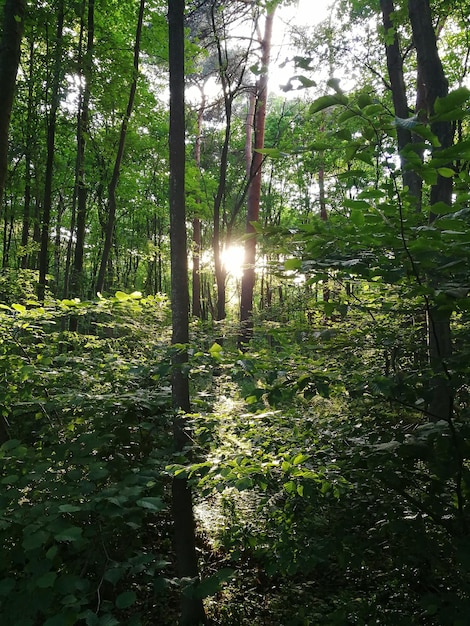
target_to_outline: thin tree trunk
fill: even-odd
[[[199,217],[195,217],[192,222],[193,228],[193,249],[192,260],[193,264],[192,271],[192,315],[198,318],[201,318],[201,290],[200,267],[201,241],[201,222]]]
[[[264,147],[265,124],[266,117],[268,90],[268,70],[269,66],[272,31],[275,11],[275,5],[267,11],[264,34],[261,44],[262,51],[261,62],[262,72],[257,83],[255,123],[254,134],[254,150],[251,169],[251,178],[247,201],[247,211],[246,232],[249,237],[245,243],[245,267],[243,273],[241,285],[240,312],[240,320],[241,328],[238,342],[240,346],[248,343],[252,336],[253,324],[253,296],[255,281],[255,270],[257,239],[253,223],[258,221],[260,208],[262,167],[263,157],[259,150]]]
[[[16,82],[16,78],[20,57],[20,46],[23,32],[25,8],[25,0],[5,0],[3,15],[3,29],[0,44],[0,202],[3,201],[3,195],[8,167],[8,138],[11,114],[13,105]]]
[[[193,219],[193,239],[192,260],[193,264],[192,271],[192,315],[198,318],[201,318],[201,290],[200,267],[201,243],[201,224],[199,216],[197,214]],[[203,89],[201,89],[201,103],[198,112],[197,125],[198,131],[195,146],[195,157],[196,165],[200,170],[201,164],[201,147],[203,123],[203,119],[205,108],[205,97]],[[197,205],[200,205],[200,198],[196,198]]]
[[[61,259],[61,240],[62,218],[65,209],[63,196],[60,195],[57,209],[54,244],[54,284],[55,286],[54,291],[55,297],[59,297],[59,283]]]
[[[134,49],[134,69],[130,92],[126,111],[122,121],[117,153],[112,176],[108,189],[107,220],[105,230],[105,237],[102,254],[101,261],[96,284],[96,292],[102,292],[113,242],[117,207],[116,193],[119,180],[127,133],[129,122],[132,112],[136,93],[139,68],[140,47],[143,19],[145,4],[145,0],[140,0],[138,19]]]
[[[324,168],[324,153],[322,150],[319,155],[320,161],[320,166],[318,174],[319,193],[320,213],[320,218],[324,221],[328,221],[328,215],[326,203],[325,183]],[[329,302],[330,298],[330,288],[327,280],[323,286],[323,302]],[[323,126],[321,130],[324,130],[324,126]]]
[[[186,346],[189,339],[189,304],[185,191],[185,115],[184,91],[185,73],[184,0],[168,0],[169,46],[170,90],[170,132],[169,137],[170,159],[169,199],[170,205],[171,282],[172,333],[172,343]],[[172,500],[175,535],[175,547],[177,571],[180,578],[187,578],[197,581],[199,576],[191,489],[186,478],[179,476],[172,480]],[[187,349],[177,350],[173,359],[172,378],[172,393],[173,403],[176,413],[173,426],[175,444],[178,451],[182,451],[190,445],[185,416],[190,411],[189,382],[184,366],[187,361]],[[180,625],[193,626],[206,622],[202,600],[184,593],[181,596],[181,614]]]
[[[63,35],[64,17],[64,0],[60,0],[58,10],[54,57],[54,65],[51,98],[51,105],[48,122],[47,131],[47,148],[46,165],[44,189],[44,199],[40,241],[39,266],[38,299],[44,302],[49,262],[49,247],[50,227],[52,203],[52,189],[54,162],[54,154],[57,114],[60,102],[60,95],[59,91],[60,87],[62,68]]]
[[[77,121],[77,148],[76,171],[76,196],[77,200],[76,229],[76,240],[70,286],[73,296],[81,296],[83,291],[83,269],[85,242],[87,207],[87,190],[85,178],[85,157],[86,139],[89,128],[89,106],[91,91],[91,83],[93,63],[94,35],[94,18],[95,0],[88,0],[87,23],[87,38],[86,49],[83,61],[82,77],[84,82],[80,108]],[[83,13],[85,13],[86,0],[83,0]]]
[[[33,135],[32,129],[33,115],[33,96],[34,58],[35,56],[34,37],[31,37],[29,48],[28,95],[26,130],[25,161],[25,185],[23,215],[21,237],[21,249],[20,264],[21,268],[26,269],[29,264],[29,256],[27,252],[27,247],[29,239],[31,216],[31,170]]]
[[[226,277],[226,272],[222,262],[221,251],[222,246],[221,219],[221,213],[222,201],[225,194],[226,186],[226,181],[231,130],[232,104],[232,94],[224,94],[225,103],[226,121],[224,140],[222,148],[219,172],[217,193],[214,200],[213,219],[213,245],[214,267],[217,291],[216,314],[216,320],[224,320],[226,316],[226,309],[225,305],[226,295],[225,291]]]
[[[253,135],[255,122],[256,104],[256,93],[255,89],[250,89],[248,97],[248,107],[245,126],[245,153],[246,175],[247,182],[250,181],[251,177],[253,154]]]

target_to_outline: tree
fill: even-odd
[[[259,220],[263,156],[261,151],[264,147],[264,139],[268,92],[268,76],[273,22],[276,5],[271,5],[268,9],[265,20],[265,29],[263,37],[260,42],[261,48],[260,73],[256,88],[256,103],[254,115],[254,150],[251,167],[251,178],[248,193],[247,206],[246,232],[248,237],[245,243],[245,268],[243,272],[240,303],[240,319],[241,329],[239,339],[239,345],[246,344],[252,335],[253,321],[253,296],[255,281],[256,249],[256,231],[253,224]]]
[[[73,208],[71,224],[71,235],[76,231],[76,239],[73,260],[73,267],[70,279],[70,289],[74,296],[81,295],[83,288],[83,262],[84,258],[87,206],[87,184],[85,178],[85,152],[87,136],[89,132],[89,112],[91,92],[91,84],[93,63],[95,7],[95,0],[83,0],[82,9],[80,37],[80,47],[82,45],[85,17],[86,12],[86,46],[84,54],[80,51],[79,55],[81,78],[79,103],[77,117],[77,152],[75,172],[75,187],[73,201]],[[64,292],[67,297],[69,290],[69,272],[67,267],[65,273],[65,285]],[[67,263],[70,264],[72,237],[70,237],[67,253]],[[73,326],[76,324],[76,318],[74,318]]]
[[[128,127],[134,104],[135,97],[139,72],[139,60],[143,20],[145,5],[145,0],[140,0],[134,49],[133,75],[129,95],[126,111],[122,120],[118,148],[114,165],[112,177],[108,187],[108,195],[107,216],[105,230],[105,235],[99,270],[96,285],[96,291],[101,292],[104,287],[105,276],[109,260],[114,234],[117,203],[116,193],[119,180]]]
[[[437,43],[429,0],[409,0],[408,5],[410,21],[413,33],[413,39],[416,49],[418,66],[425,88],[425,100],[426,114],[431,120],[435,112],[435,103],[438,98],[444,98],[448,93],[448,83],[437,48]],[[452,420],[454,409],[453,393],[451,389],[448,361],[452,354],[452,345],[450,325],[450,312],[431,304],[427,309],[430,363],[435,375],[433,382],[433,393],[429,408],[430,416],[434,419]],[[431,187],[430,202],[430,223],[437,218],[432,206],[441,203],[448,206],[450,213],[452,204],[452,178],[438,173],[437,182]],[[453,129],[451,121],[443,119],[431,123],[431,129],[440,143],[435,152],[451,147],[453,141]]]
[[[3,202],[3,195],[8,166],[8,137],[11,113],[13,105],[17,72],[20,59],[20,47],[24,24],[25,0],[6,0],[3,9],[3,26],[0,44],[0,203]]]
[[[382,13],[385,32],[387,67],[395,114],[398,118],[407,119],[409,115],[409,111],[403,67],[403,60],[398,33],[398,25],[394,23],[396,16],[393,0],[381,0],[380,4]],[[413,169],[407,167],[406,159],[402,155],[402,171],[403,183],[408,186],[411,194],[416,200],[418,210],[421,204],[421,182],[419,177]],[[402,125],[397,125],[397,137],[398,149],[400,153],[412,142],[412,131]]]
[[[169,139],[170,161],[170,184],[169,191],[170,213],[172,340],[175,350],[172,366],[172,389],[173,405],[176,412],[173,427],[176,449],[182,453],[190,444],[185,415],[190,412],[189,381],[185,366],[187,359],[187,346],[189,339],[189,305],[185,195],[185,108],[184,101],[185,69],[184,0],[168,0],[170,92],[170,124]],[[198,563],[195,542],[195,529],[192,502],[192,494],[186,478],[181,476],[174,477],[172,484],[172,501],[175,532],[175,547],[178,575],[182,578],[190,578],[194,583],[198,578]],[[202,600],[188,592],[181,595],[181,626],[195,625],[206,622]]]
[[[44,194],[40,243],[38,290],[38,299],[44,302],[49,264],[49,245],[51,216],[53,197],[53,188],[54,160],[57,116],[60,104],[60,89],[63,72],[62,58],[63,50],[64,8],[64,0],[59,0],[54,48],[54,61],[52,82],[50,98],[50,108],[47,125],[47,153],[44,178]]]

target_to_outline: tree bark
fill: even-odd
[[[257,239],[253,223],[258,221],[260,209],[262,165],[263,157],[259,150],[264,147],[265,123],[266,117],[268,90],[268,71],[270,60],[271,39],[275,10],[275,5],[269,9],[266,16],[264,37],[261,42],[261,73],[257,84],[254,138],[254,150],[251,169],[251,178],[247,201],[247,209],[246,232],[249,236],[245,242],[245,264],[241,284],[240,313],[240,334],[238,340],[239,346],[246,345],[252,337],[253,325],[253,297],[255,281],[255,270]]]
[[[189,303],[185,191],[185,104],[184,93],[185,73],[184,0],[168,0],[170,95],[170,130],[169,134],[170,164],[169,192],[170,214],[172,343],[179,346],[174,354],[172,366],[172,393],[173,405],[176,413],[173,428],[176,449],[181,452],[190,446],[190,439],[187,432],[185,414],[190,412],[189,381],[185,366],[187,359],[187,345],[189,338]],[[175,540],[176,564],[179,578],[198,580],[198,566],[191,490],[186,479],[179,476],[172,480],[172,500]],[[181,612],[180,625],[185,626],[194,626],[206,622],[202,600],[183,593],[181,597]]]
[[[47,149],[44,191],[44,200],[42,218],[40,241],[39,266],[38,295],[39,301],[44,302],[49,262],[49,244],[52,203],[52,190],[54,163],[55,137],[56,131],[57,114],[60,102],[60,87],[62,72],[63,35],[64,17],[64,0],[59,0],[54,55],[54,65],[51,95],[51,104],[47,128]]]
[[[28,94],[27,113],[25,137],[25,186],[23,212],[21,239],[21,246],[20,265],[22,269],[28,268],[30,259],[27,250],[30,235],[31,215],[31,196],[32,166],[33,127],[32,129],[34,108],[33,103],[33,96],[34,64],[35,54],[34,37],[31,37],[29,45],[29,57],[28,62],[29,66],[28,77]]]
[[[424,103],[429,118],[433,115],[436,98],[446,96],[448,92],[448,84],[438,52],[436,36],[433,25],[429,0],[408,0],[409,16],[413,34],[413,39],[416,50],[420,77],[424,88]],[[447,363],[452,354],[452,339],[450,325],[450,313],[441,311],[431,303],[427,310],[428,326],[428,343],[430,364],[433,372],[431,398],[428,410],[432,419],[452,420],[454,403],[449,371]],[[430,208],[430,223],[437,217],[433,212],[433,205],[438,202],[443,202],[448,205],[450,212],[452,203],[452,179],[438,175],[437,183],[431,187]],[[440,141],[440,150],[450,147],[453,142],[453,128],[450,121],[438,121],[431,124],[431,129]]]
[[[81,95],[77,121],[77,146],[76,169],[76,180],[75,187],[77,207],[76,216],[76,230],[75,235],[76,239],[70,285],[70,290],[73,296],[81,296],[83,287],[83,266],[85,242],[87,204],[87,188],[85,178],[85,157],[86,139],[89,128],[89,107],[91,87],[92,64],[94,43],[94,14],[95,0],[88,0],[87,23],[87,39],[85,55],[82,61],[82,69],[83,91]],[[75,330],[76,318],[72,318],[70,330]],[[86,0],[84,0],[83,9],[86,5]]]
[[[134,71],[126,111],[122,120],[117,153],[112,176],[108,189],[107,218],[105,230],[105,236],[99,271],[96,283],[96,292],[102,292],[103,290],[107,268],[113,243],[116,218],[117,202],[116,193],[120,175],[128,127],[134,104],[139,71],[140,46],[145,5],[145,0],[140,0],[139,10],[135,41],[134,50]]]
[[[393,20],[393,16],[395,9],[393,0],[380,0],[384,28],[386,41],[392,32],[393,34],[390,42],[387,41],[385,46],[388,72],[390,83],[395,114],[398,118],[407,119],[409,115],[409,108],[406,93],[406,89],[403,71],[403,63],[396,26]],[[403,184],[408,187],[411,194],[417,200],[417,210],[420,210],[422,182],[420,178],[416,172],[406,168],[406,159],[401,155],[402,176]],[[408,145],[412,143],[412,135],[411,131],[401,126],[397,126],[397,137],[398,149],[400,152]]]
[[[5,0],[3,15],[3,30],[0,42],[0,202],[2,202],[8,167],[8,138],[11,114],[13,105],[17,73],[20,57],[20,46],[23,33],[25,8],[25,0]]]
[[[200,267],[201,241],[201,221],[199,217],[195,217],[192,222],[193,226],[193,250],[192,259],[193,263],[192,272],[192,314],[194,317],[201,318],[201,290]]]
[[[198,318],[201,318],[201,290],[200,267],[201,241],[201,222],[198,214],[193,219],[193,241],[192,260],[193,264],[192,271],[192,315]],[[203,120],[205,108],[205,96],[203,88],[201,88],[201,102],[198,110],[197,125],[197,136],[195,146],[195,157],[196,165],[200,170],[201,164],[201,144],[202,138]],[[197,204],[200,205],[200,198],[197,198]]]

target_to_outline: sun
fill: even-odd
[[[245,255],[244,246],[240,245],[231,245],[224,249],[221,255],[222,262],[228,274],[229,274],[235,278],[241,278],[243,274],[244,259]]]

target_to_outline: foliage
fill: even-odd
[[[17,305],[2,308],[1,335],[2,416],[8,421],[9,439],[0,447],[2,510],[0,532],[4,548],[0,565],[0,614],[3,624],[93,624],[141,623],[145,603],[154,602],[168,570],[167,490],[163,458],[171,453],[169,388],[165,382],[168,368],[164,344],[151,336],[144,325],[165,319],[165,302],[118,292],[114,298],[93,303],[62,301],[44,307]],[[62,329],[71,314],[81,314],[95,332],[87,334],[74,334]]]
[[[166,5],[158,0],[148,2],[143,37],[143,62],[118,190],[116,226],[107,274],[110,297],[93,296],[107,214],[107,195],[131,72],[136,3],[112,0],[96,1],[93,45],[86,53],[88,1],[66,3],[60,102],[54,156],[48,292],[41,304],[36,296],[37,258],[43,206],[47,132],[58,4],[47,0],[28,14],[10,136],[11,165],[1,209],[0,351],[0,622],[17,626],[176,624],[176,595],[204,600],[211,623],[225,625],[394,625],[465,626],[470,610],[470,540],[469,235],[468,2],[430,2],[450,94],[437,99],[428,118],[416,101],[416,60],[406,2],[394,2],[393,28],[384,33],[378,3],[355,0],[336,3],[329,19],[315,29],[294,32],[294,73],[284,92],[300,89],[298,98],[269,97],[263,158],[262,212],[255,228],[259,244],[253,340],[243,353],[236,349],[238,279],[229,286],[228,320],[215,322],[218,296],[226,286],[224,269],[214,281],[214,248],[228,245],[244,230],[247,183],[247,96],[261,68],[256,65],[254,39],[240,50],[233,24],[250,23],[271,3],[188,3],[188,49],[190,80],[201,89],[223,88],[186,115],[186,209],[201,222],[201,295],[205,320],[192,319],[190,344],[170,344],[169,280],[168,151]],[[195,497],[201,581],[176,576],[169,483],[186,477]],[[191,449],[174,450],[170,365],[179,351],[186,353],[193,413],[177,416]],[[409,116],[395,117],[384,47],[398,34]],[[72,281],[79,195],[87,206],[83,277]],[[91,90],[81,173],[78,169],[80,107],[86,86]],[[437,419],[430,408],[443,379],[452,405],[447,419]],[[433,359],[430,347],[441,322],[448,323],[450,351]],[[434,130],[450,122],[456,143],[443,149]],[[452,205],[433,200],[441,181],[452,182]],[[410,132],[412,141],[398,153],[397,130]],[[419,178],[421,198],[404,182],[410,172]],[[226,172],[221,166],[224,145],[227,150]]]

